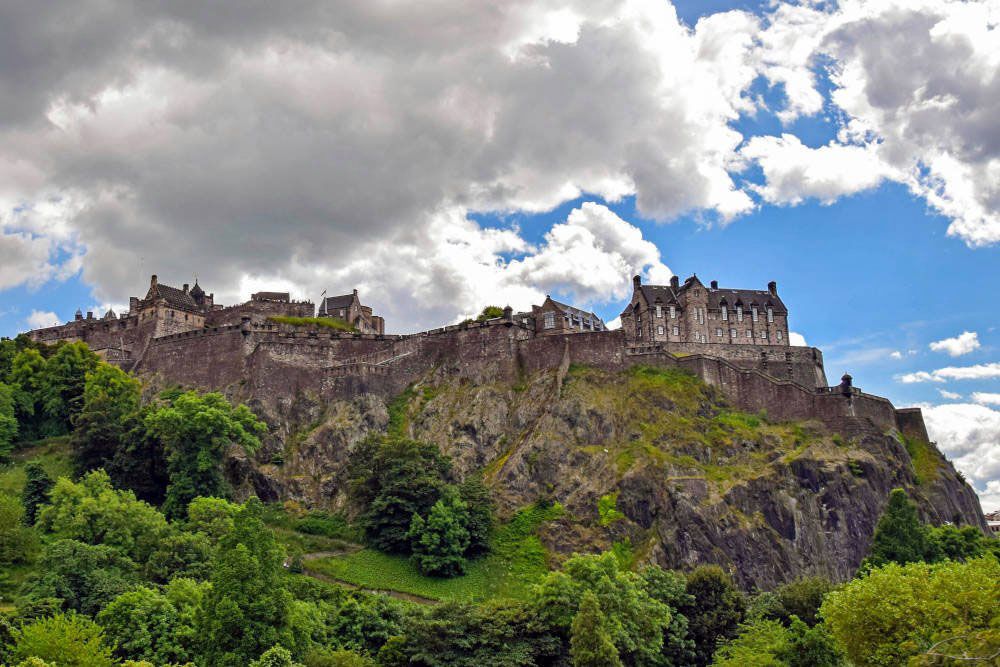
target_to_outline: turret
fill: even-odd
[[[710,283],[710,285],[712,290],[717,290],[718,288],[718,281],[713,279]]]
[[[633,278],[633,284],[634,290],[639,290],[641,287],[641,276],[636,274]]]

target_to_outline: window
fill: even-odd
[[[343,318],[345,315],[345,310],[343,309],[342,308],[339,312],[340,317]]]
[[[752,321],[756,322],[757,320],[758,322],[758,310],[756,306],[752,306],[751,311],[752,317]]]
[[[704,324],[704,318],[705,312],[703,307],[697,307],[696,310],[696,314],[699,324]]]
[[[780,341],[782,340],[782,332],[780,331],[779,330],[776,334],[777,340]]]
[[[753,338],[753,334],[752,330],[748,329],[747,331],[746,329],[746,337],[749,338]]]
[[[660,305],[656,305],[655,309],[656,311],[656,315],[654,315],[658,318],[662,318],[662,306]]]
[[[765,331],[761,331],[760,334],[760,338],[763,340],[767,340],[768,336],[767,332]]]
[[[664,333],[664,327],[662,326],[657,326],[657,334],[659,335],[663,335]]]
[[[678,326],[674,326],[672,329],[672,335],[677,336],[679,336],[679,328]]]
[[[551,312],[544,313],[544,329],[551,329],[555,328],[555,313]]]
[[[743,310],[742,306],[738,305],[736,311],[737,309],[737,320],[742,322],[743,318]]]
[[[769,306],[767,309],[767,320],[769,323],[773,323],[774,321],[773,309]]]
[[[737,331],[735,328],[731,328],[733,329],[730,329],[730,337],[734,339],[737,337]]]
[[[669,317],[672,319],[676,319],[676,307],[672,305],[669,308]]]
[[[721,319],[725,321],[729,320],[728,319],[728,310],[726,305],[722,303],[721,308]]]
[[[716,332],[717,337],[723,337],[724,333],[722,328],[718,328],[717,327]]]

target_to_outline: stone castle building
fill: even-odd
[[[529,327],[539,335],[553,335],[603,331],[607,330],[605,323],[596,314],[556,301],[547,295],[545,300],[541,306],[533,305],[531,312],[520,312],[513,315],[514,320]]]
[[[384,318],[374,315],[371,307],[362,305],[356,289],[351,294],[323,298],[320,304],[318,316],[337,318],[346,322],[362,333],[384,334]]]

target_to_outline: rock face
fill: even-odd
[[[434,371],[389,404],[372,394],[324,404],[304,396],[252,404],[271,424],[272,436],[254,464],[236,461],[229,469],[236,482],[268,499],[292,499],[309,505],[350,511],[345,470],[354,446],[369,435],[387,431],[436,444],[453,459],[456,477],[481,475],[493,491],[503,515],[544,498],[564,504],[567,517],[544,528],[543,540],[555,557],[616,547],[641,560],[681,569],[708,562],[728,567],[743,586],[769,588],[801,574],[821,574],[839,581],[850,577],[867,551],[876,524],[893,488],[906,488],[930,522],[952,521],[986,527],[976,495],[932,444],[877,429],[868,419],[847,417],[825,425],[818,422],[770,423],[765,416],[731,411],[719,393],[694,376],[676,369],[637,367],[622,372],[565,366],[529,375],[516,382],[475,383]]]

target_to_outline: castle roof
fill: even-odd
[[[599,316],[592,312],[588,312],[583,310],[557,301],[548,296],[548,300],[560,310],[567,314],[581,318],[589,318],[593,321],[603,323],[603,322]]]
[[[735,308],[738,304],[748,308],[752,305],[763,307],[770,305],[776,313],[787,314],[787,309],[779,296],[767,290],[753,290],[706,287],[695,278],[690,278],[676,289],[669,285],[641,285],[640,289],[644,298],[648,304],[654,304],[658,301],[665,305],[672,304],[683,305],[684,295],[691,287],[696,286],[704,287],[708,293],[708,307],[713,310],[719,310],[724,301],[729,308]]]
[[[197,278],[194,286],[189,293],[191,297],[195,300],[200,300],[205,294],[204,290],[199,286]]]
[[[192,295],[194,290],[190,293],[161,283],[158,283],[151,286],[147,299],[163,299],[169,305],[179,309],[193,311],[198,311],[199,307]],[[195,289],[200,289],[196,284]]]
[[[323,303],[326,310],[346,308],[350,307],[357,296],[356,292],[349,294],[337,296],[326,297]]]

